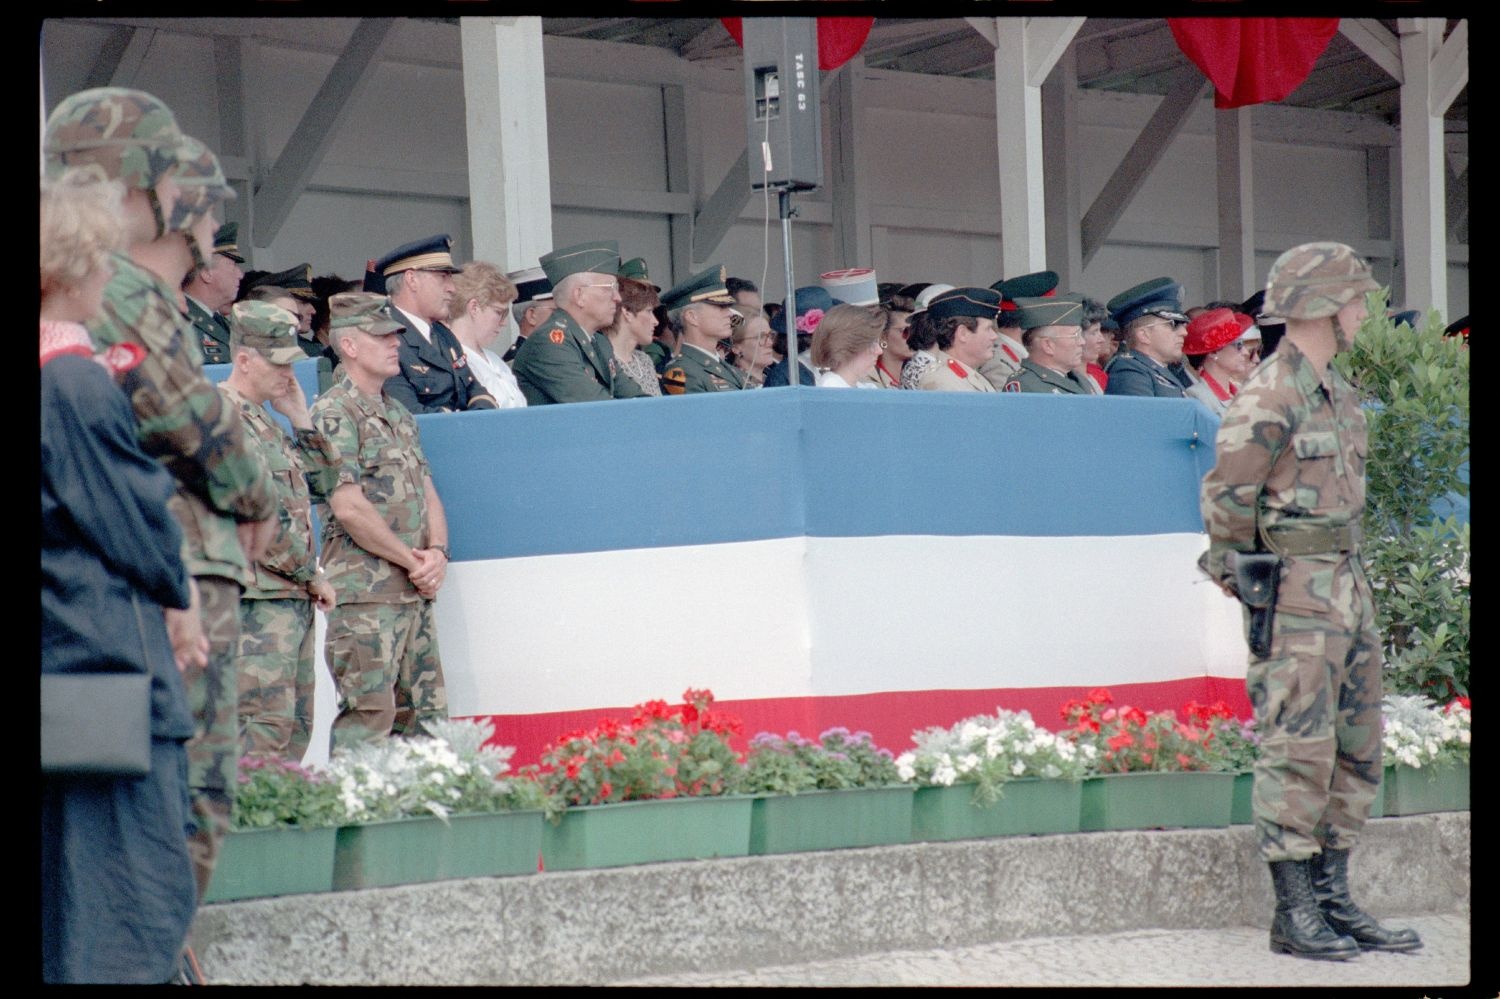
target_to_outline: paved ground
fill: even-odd
[[[1089,937],[1038,938],[950,950],[893,952],[865,957],[741,971],[685,974],[637,979],[619,984],[665,986],[1356,986],[1418,987],[1431,999],[1442,999],[1442,988],[1468,985],[1471,976],[1470,917],[1468,913],[1382,918],[1390,926],[1411,926],[1423,936],[1425,948],[1412,954],[1367,953],[1350,962],[1319,962],[1270,954],[1265,929],[1250,928],[1192,931],[1145,930]]]

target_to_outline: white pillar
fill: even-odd
[[[996,18],[995,80],[996,124],[1001,212],[1001,277],[1007,278],[1044,269],[1046,265],[1041,99],[1041,86],[1029,82],[1025,24],[1024,18]]]
[[[872,267],[867,185],[860,184],[859,164],[863,158],[863,142],[860,121],[862,113],[864,59],[856,55],[828,77],[828,116],[832,151],[831,180],[834,258],[830,263],[835,268]]]
[[[1439,309],[1446,317],[1447,299],[1444,151],[1442,114],[1432,114],[1432,61],[1442,43],[1443,19],[1403,18],[1398,21],[1403,77],[1400,100],[1400,179],[1402,242],[1401,255],[1404,289],[1394,304],[1404,309]]]
[[[1078,144],[1076,51],[1070,47],[1061,57],[1041,89],[1041,101],[1044,112],[1045,190],[1051,192],[1045,203],[1046,229],[1046,266],[1058,273],[1062,290],[1078,290],[1083,274],[1081,234],[1080,152]]]
[[[541,17],[461,17],[460,22],[468,154],[469,195],[474,256],[510,271],[536,265],[539,257],[553,249],[549,154],[547,135]]]
[[[1215,111],[1217,165],[1219,250],[1216,299],[1242,301],[1258,284],[1255,261],[1251,118],[1249,107]]]

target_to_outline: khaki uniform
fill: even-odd
[[[993,356],[980,366],[979,371],[997,390],[1001,390],[1019,371],[1023,362],[1028,356],[1028,350],[1020,343],[1001,331]]]
[[[419,734],[422,721],[447,718],[447,702],[430,600],[419,595],[404,569],[361,548],[331,514],[323,527],[322,563],[339,601],[328,617],[325,654],[338,688],[340,711],[333,723],[333,748],[398,734]],[[425,481],[430,475],[414,419],[407,409],[384,392],[377,398],[363,394],[345,374],[312,408],[312,422],[340,453],[334,490],[347,483],[357,484],[397,537],[412,548],[427,548],[429,540]]]
[[[918,387],[923,390],[997,392],[996,387],[976,369],[972,369],[951,357],[936,346],[930,349],[937,362],[922,374]]]
[[[1201,506],[1211,545],[1201,564],[1215,579],[1229,579],[1228,553],[1270,549],[1284,555],[1270,657],[1249,662],[1246,684],[1262,737],[1253,796],[1256,832],[1261,851],[1269,861],[1306,859],[1327,848],[1347,849],[1354,844],[1368,815],[1381,775],[1382,655],[1369,582],[1357,548],[1365,499],[1366,423],[1354,388],[1331,367],[1321,376],[1294,343],[1284,340],[1274,355],[1257,368],[1224,413],[1217,439],[1217,463],[1202,482]]]
[[[238,654],[238,714],[242,755],[272,756],[299,762],[309,745],[315,681],[313,651],[314,613],[308,586],[318,573],[312,531],[311,502],[324,502],[337,474],[339,455],[332,443],[317,429],[300,430],[290,439],[263,407],[247,401],[225,382],[218,391],[239,407],[248,436],[265,460],[277,493],[279,512],[278,531],[261,560],[253,566],[254,578],[241,600]]]

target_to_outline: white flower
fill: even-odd
[[[971,772],[977,768],[981,762],[980,757],[974,754],[970,753],[959,758],[957,762],[957,769],[959,773],[967,773]]]
[[[1013,775],[1019,776],[1025,772],[1026,768],[1026,764],[1020,760],[1015,760],[1011,766],[1011,771]]]
[[[933,783],[944,786],[952,786],[957,776],[957,772],[945,758],[935,767],[932,776]]]

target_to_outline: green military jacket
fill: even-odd
[[[1016,373],[1004,384],[1003,391],[1012,392],[1088,395],[1096,394],[1082,380],[1088,376],[1080,376],[1073,372],[1061,373],[1036,363],[1028,356],[1021,363]]]
[[[663,390],[671,395],[736,390],[745,388],[744,374],[735,367],[693,345],[683,344],[681,353],[664,367],[662,374]]]
[[[1228,578],[1227,553],[1257,550],[1258,528],[1274,536],[1285,531],[1359,527],[1365,502],[1365,464],[1368,451],[1368,430],[1355,388],[1330,365],[1322,376],[1294,342],[1283,339],[1275,352],[1254,371],[1225,410],[1216,439],[1217,460],[1200,485],[1200,505],[1211,545],[1203,568],[1218,580]],[[1298,593],[1286,591],[1291,572],[1283,581],[1283,603],[1297,604]],[[1343,557],[1337,552],[1311,556],[1314,561],[1335,562]]]
[[[185,295],[187,303],[187,318],[197,335],[197,342],[205,364],[218,364],[231,363],[232,357],[230,350],[230,329],[227,321],[221,316],[208,310],[194,299]]]
[[[119,379],[137,417],[138,437],[144,451],[160,459],[177,480],[177,492],[168,504],[184,530],[184,561],[193,576],[221,576],[247,585],[254,579],[235,530],[236,522],[261,520],[276,514],[274,493],[262,459],[247,440],[237,407],[227,403],[203,374],[201,356],[193,331],[179,310],[172,289],[123,254],[113,254],[114,274],[106,287],[101,311],[87,327],[100,349],[130,344],[145,351],[145,360]]]
[[[324,502],[336,483],[340,453],[318,428],[297,430],[294,438],[289,438],[264,408],[247,400],[226,383],[219,383],[218,390],[239,407],[247,435],[263,456],[277,496],[279,527],[264,556],[253,566],[254,581],[243,597],[276,599],[307,598],[306,585],[314,578],[317,568],[312,530],[311,503]]]
[[[414,418],[407,408],[383,391],[377,398],[365,394],[343,373],[311,409],[312,423],[339,453],[337,468],[329,493],[347,483],[357,484],[394,533],[411,548],[427,548],[429,541],[425,480],[431,475]],[[326,577],[335,590],[340,603],[398,603],[422,600],[404,569],[360,547],[330,512],[324,519],[321,558]]]
[[[563,308],[557,308],[548,319],[528,336],[517,352],[511,367],[529,406],[623,398],[642,397],[644,393],[632,378],[619,377],[612,347],[605,335],[587,333]]]

